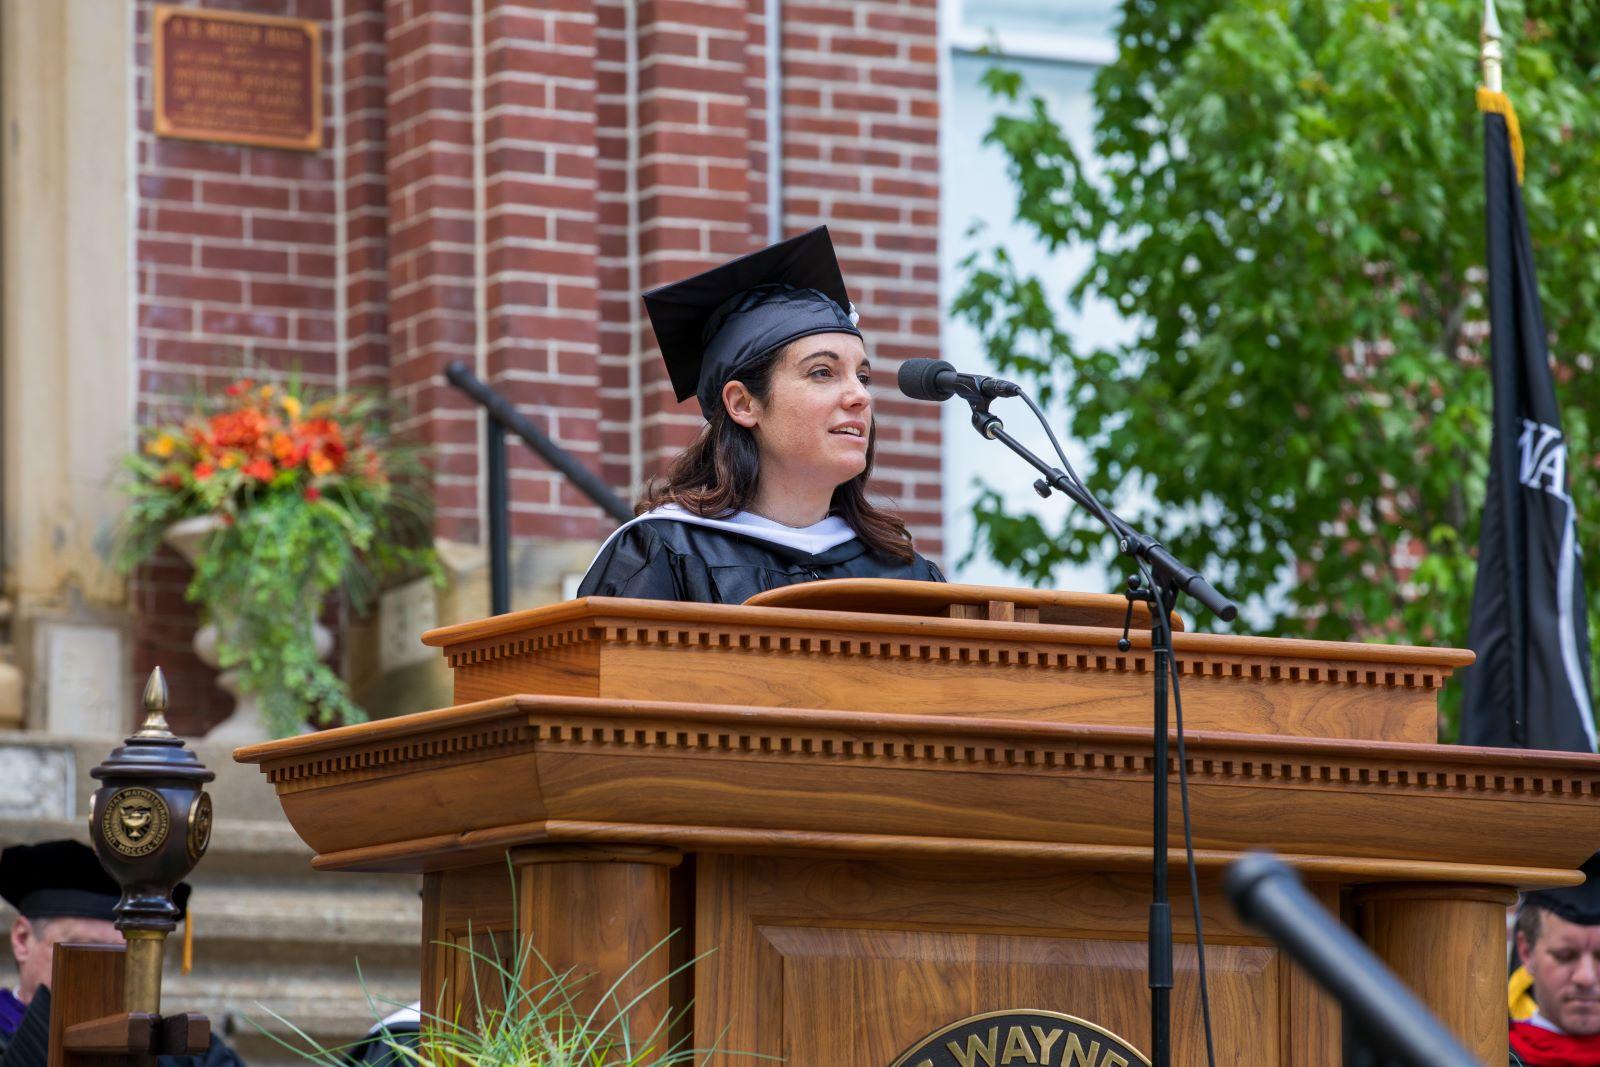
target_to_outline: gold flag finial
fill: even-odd
[[[1480,39],[1481,46],[1480,57],[1482,67],[1484,87],[1494,93],[1502,93],[1502,30],[1498,19],[1494,0],[1485,0],[1485,10]]]
[[[143,696],[143,701],[146,712],[146,720],[134,736],[148,738],[173,736],[164,715],[169,705],[168,686],[161,668],[157,665],[150,674]]]

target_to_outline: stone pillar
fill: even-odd
[[[113,733],[126,726],[125,584],[101,549],[123,503],[108,486],[132,440],[134,383],[129,308],[130,196],[128,108],[131,17],[121,4],[111,18],[99,0],[63,0],[57,3],[5,0],[0,6],[0,121],[4,129],[2,254],[0,258],[0,362],[0,434],[4,596],[11,601],[13,650],[0,652],[0,723],[20,723],[18,662],[27,676],[31,725],[64,733]]]
[[[1355,895],[1360,936],[1481,1063],[1506,1063],[1508,1052],[1505,1000],[1506,909],[1515,899],[1515,891],[1499,886],[1404,883],[1361,887]]]

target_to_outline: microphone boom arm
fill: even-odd
[[[1041,473],[1049,487],[1061,492],[1102,522],[1117,539],[1119,550],[1124,554],[1143,560],[1151,569],[1152,577],[1163,588],[1173,588],[1192,597],[1223,621],[1232,621],[1237,615],[1237,605],[1218,591],[1198,572],[1186,566],[1156,540],[1135,530],[1113,512],[1103,506],[1062,470],[1047,463],[1005,430],[1003,422],[989,411],[989,400],[970,400],[973,427],[985,438],[1000,442]]]

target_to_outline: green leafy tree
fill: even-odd
[[[1016,217],[1050,249],[1086,241],[1097,251],[1076,280],[1034,277],[997,246],[972,250],[954,312],[974,325],[997,365],[1066,400],[1071,433],[1088,445],[1090,487],[1233,594],[1278,609],[1267,630],[1330,639],[1366,638],[1461,645],[1466,639],[1489,438],[1482,123],[1474,102],[1481,0],[1128,0],[1121,6],[1118,59],[1096,76],[1093,160],[1079,157],[1046,107],[1002,61],[984,79],[1000,106],[986,140],[1002,149],[1018,193]],[[1591,368],[1600,344],[1600,222],[1593,207],[1600,180],[1600,36],[1595,0],[1503,2],[1507,89],[1518,110],[1527,147],[1527,202],[1587,558],[1600,559],[1600,521],[1590,457],[1600,388]],[[1105,537],[1089,517],[1072,509],[1058,529],[1009,510],[988,490],[977,504],[978,539],[997,560],[1042,583],[1060,563],[1105,558]],[[1116,348],[1080,349],[1057,322],[1051,300],[1063,290],[1074,305],[1091,296],[1109,300],[1131,323],[1132,338]],[[1600,633],[1600,597],[1591,595],[1591,632]]]

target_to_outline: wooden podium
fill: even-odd
[[[966,1016],[1007,1009],[1042,1009],[1079,1017],[1148,1049],[1145,947],[1152,783],[1151,658],[1138,615],[1129,652],[1116,651],[1126,601],[1116,596],[853,580],[789,587],[737,607],[591,598],[428,632],[454,669],[456,707],[242,748],[235,759],[260,765],[321,870],[425,871],[423,998],[447,1016],[473,983],[455,943],[501,948],[513,927],[554,965],[594,971],[600,989],[676,931],[624,985],[639,990],[699,956],[669,990],[699,1046],[777,1056],[797,1067],[887,1067],[923,1037]],[[1434,745],[1437,691],[1468,651],[1179,633],[1189,774],[1218,1062],[1339,1066],[1342,1057],[1338,1007],[1262,938],[1241,925],[1220,895],[1220,870],[1248,847],[1274,847],[1487,1064],[1505,1063],[1505,909],[1517,888],[1570,884],[1600,838],[1600,760],[1594,756]],[[1177,928],[1174,1063],[1204,1063],[1175,787],[1172,891]],[[635,1032],[668,1011],[666,986],[638,1008]]]

